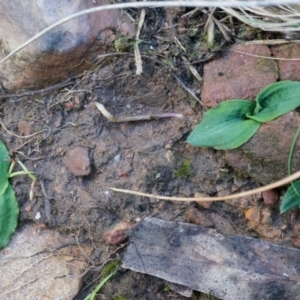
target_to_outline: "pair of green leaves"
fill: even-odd
[[[199,147],[212,147],[219,150],[224,150],[237,148],[247,142],[257,131],[263,122],[268,122],[278,117],[291,111],[300,106],[300,82],[288,81],[282,81],[270,85],[263,89],[257,96],[255,101],[236,99],[224,101],[218,107],[210,109],[204,114],[202,122],[198,125],[194,129],[187,139],[187,143]],[[280,208],[281,212],[285,212],[293,207],[300,206],[300,198],[297,191],[300,190],[300,181],[296,181],[288,190],[284,197],[283,201]]]
[[[258,94],[255,101],[236,99],[224,101],[218,107],[208,110],[204,115],[202,122],[198,125],[194,129],[187,139],[187,143],[199,147],[212,147],[219,150],[233,149],[242,145],[250,139],[257,131],[262,123],[270,121],[297,108],[300,104],[300,82],[288,81],[283,81],[269,85]]]
[[[2,249],[10,240],[17,226],[19,210],[17,201],[12,187],[9,182],[9,173],[10,159],[9,154],[5,146],[1,140],[0,142],[0,249]]]

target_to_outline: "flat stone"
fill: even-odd
[[[84,245],[74,245],[75,239],[63,236],[56,231],[48,229],[39,225],[26,225],[14,235],[11,241],[5,248],[0,251],[0,267],[2,276],[0,282],[1,298],[6,300],[21,299],[61,299],[70,300],[74,298],[79,291],[82,285],[82,274],[88,262],[86,258],[92,254],[92,247]]]
[[[277,77],[277,63],[269,59],[262,58],[235,52],[233,51],[239,51],[248,53],[254,55],[258,55],[270,57],[271,52],[267,46],[261,45],[247,45],[237,44],[223,53],[221,57],[210,62],[204,66],[203,83],[201,98],[202,102],[208,107],[214,107],[224,100],[233,99],[254,99],[261,90],[268,85],[275,82]]]
[[[73,175],[78,176],[86,176],[90,174],[91,172],[90,160],[89,155],[89,148],[80,146],[68,150],[64,158],[64,163],[65,165]]]
[[[272,244],[261,240],[238,236],[225,237],[214,230],[194,225],[168,221],[147,217],[132,230],[130,237],[132,241],[128,246],[125,252],[122,267],[161,278],[174,283],[183,285],[195,290],[211,294],[221,299],[227,300],[286,299],[299,299],[300,279],[300,251]]]
[[[113,44],[116,30],[119,35],[134,35],[134,27],[130,20],[119,10],[109,10],[83,15],[55,28],[38,39],[1,65],[0,82],[4,88],[10,91],[21,89],[38,89],[61,81],[78,74],[87,69],[91,68],[93,62],[97,55],[106,53]],[[63,18],[80,11],[94,7],[111,3],[107,0],[97,0],[97,5],[93,4],[94,1],[73,1],[63,0],[58,3],[50,1],[35,1],[25,2],[20,0],[12,1],[0,0],[0,10],[2,14],[0,20],[1,31],[0,36],[0,59],[34,36],[42,30]]]

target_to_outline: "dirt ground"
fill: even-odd
[[[58,91],[24,98],[14,98],[1,102],[0,110],[2,122],[11,133],[1,129],[1,137],[6,143],[12,154],[18,157],[38,178],[33,201],[28,200],[30,179],[21,175],[12,180],[20,207],[20,225],[30,222],[38,222],[66,234],[74,234],[80,243],[92,244],[95,250],[91,260],[90,272],[85,275],[83,289],[76,299],[83,299],[93,286],[89,284],[99,277],[100,271],[99,264],[117,248],[104,243],[103,232],[121,220],[137,221],[147,216],[154,216],[161,219],[185,222],[184,214],[189,207],[198,205],[156,200],[111,192],[108,188],[116,187],[166,195],[191,197],[197,192],[204,192],[212,196],[223,190],[231,192],[233,184],[249,189],[257,185],[242,177],[224,163],[222,151],[193,148],[185,143],[186,137],[203,113],[203,107],[184,89],[179,85],[173,75],[177,74],[181,81],[198,96],[201,86],[184,64],[181,55],[185,55],[191,60],[196,60],[194,51],[197,46],[199,59],[211,56],[213,51],[201,50],[196,44],[203,27],[193,26],[197,34],[180,36],[176,33],[178,39],[191,49],[186,54],[170,37],[170,30],[157,31],[166,22],[177,22],[176,15],[186,13],[184,9],[166,10],[148,10],[142,38],[146,41],[140,46],[143,53],[150,51],[143,59],[143,73],[139,77],[135,73],[135,61],[131,55],[113,55],[94,64],[92,70],[73,80],[73,84]],[[101,291],[97,299],[141,299],[187,299],[168,289],[163,280],[121,269]],[[237,203],[213,203],[209,210],[200,209],[210,215],[218,232],[225,235],[239,234],[257,238],[257,233],[247,226],[243,209]],[[89,148],[92,170],[90,175],[83,177],[74,177],[63,163],[66,151],[76,146],[84,146]],[[185,119],[173,118],[126,123],[109,123],[95,107],[95,101],[100,102],[115,116],[123,116],[169,112],[182,113]],[[190,30],[193,22],[202,23],[206,20],[201,14],[189,20]],[[191,299],[213,299],[212,296],[195,293]],[[33,134],[44,131],[29,138],[21,139],[12,134]],[[201,76],[204,61],[199,62],[195,67]],[[45,185],[48,201],[41,188],[41,179]],[[165,62],[167,69],[150,58]],[[38,221],[35,215],[41,212],[41,217]],[[122,249],[118,253],[122,258]]]

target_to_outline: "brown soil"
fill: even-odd
[[[143,59],[144,73],[140,76],[135,75],[135,63],[132,56],[123,55],[111,57],[94,66],[93,70],[74,80],[74,85],[46,95],[2,101],[1,106],[2,123],[12,132],[21,135],[18,126],[20,120],[28,133],[28,125],[31,134],[44,130],[46,131],[29,138],[21,139],[1,129],[1,137],[6,143],[12,154],[17,156],[44,184],[50,205],[50,210],[38,180],[33,201],[28,200],[30,181],[26,176],[18,176],[12,180],[20,207],[20,225],[29,222],[42,223],[65,234],[73,234],[78,238],[78,242],[92,244],[95,250],[90,263],[95,266],[108,257],[117,248],[104,244],[103,233],[111,226],[122,220],[136,221],[150,215],[167,220],[180,221],[184,222],[184,213],[192,204],[158,201],[151,199],[115,193],[109,190],[110,186],[166,195],[191,197],[197,192],[204,192],[212,196],[217,194],[217,189],[231,192],[233,182],[239,181],[244,188],[256,186],[246,179],[237,179],[232,170],[224,164],[223,153],[219,151],[193,148],[185,143],[186,137],[203,113],[203,108],[183,89],[178,85],[171,72],[147,58]],[[121,269],[114,278],[109,281],[97,299],[112,299],[117,296],[122,296],[126,299],[187,299],[166,288],[168,284],[159,279]],[[234,205],[227,203],[214,203],[208,210],[200,209],[206,214],[213,216],[215,227],[222,235],[239,234],[251,236],[258,236],[247,225],[243,215],[244,211],[236,201]],[[67,150],[79,145],[89,147],[92,171],[90,175],[83,177],[76,177],[64,166],[63,159]],[[94,101],[101,102],[112,114],[119,116],[169,112],[183,113],[185,119],[174,118],[127,123],[109,123],[95,107]],[[180,60],[175,69],[185,84],[191,88],[199,89],[199,85]],[[99,276],[99,270],[94,267],[84,278],[86,286]],[[77,296],[81,300],[93,288],[93,284],[85,289]],[[196,292],[192,299],[213,299]],[[38,211],[42,214],[39,220],[34,219]],[[168,41],[157,44],[160,50]],[[198,69],[201,74],[202,64],[198,64]],[[182,169],[183,165],[188,166],[188,171]],[[170,19],[170,10],[165,17]]]

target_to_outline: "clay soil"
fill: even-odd
[[[257,186],[248,179],[234,173],[232,169],[224,163],[222,151],[195,148],[187,145],[185,141],[190,131],[197,123],[204,111],[203,107],[184,89],[178,83],[172,74],[177,73],[183,83],[197,94],[201,86],[178,57],[172,56],[169,61],[176,61],[175,69],[165,68],[151,59],[143,58],[143,74],[136,76],[135,61],[131,55],[113,55],[94,64],[91,70],[73,80],[71,85],[60,90],[24,98],[7,99],[1,103],[1,120],[10,133],[1,128],[1,138],[5,141],[13,156],[17,156],[37,176],[34,199],[29,201],[28,196],[31,180],[24,176],[18,176],[12,181],[20,207],[20,219],[19,226],[31,222],[40,223],[68,235],[72,234],[77,238],[79,244],[86,243],[94,246],[94,252],[90,259],[91,271],[84,276],[83,289],[76,299],[83,299],[93,288],[92,282],[99,277],[102,268],[96,268],[118,247],[106,245],[103,235],[106,230],[120,221],[125,220],[135,223],[147,216],[152,216],[166,220],[185,222],[185,212],[190,207],[196,207],[211,218],[217,231],[225,235],[240,234],[256,238],[257,233],[247,226],[244,216],[244,210],[237,204],[218,202],[206,210],[193,203],[162,201],[112,192],[109,187],[116,187],[170,196],[182,196],[191,197],[197,192],[214,196],[223,191],[230,193],[234,183],[246,189]],[[117,295],[127,299],[187,299],[168,289],[168,284],[160,279],[126,270],[120,269],[101,292],[97,299],[118,299]],[[89,176],[74,176],[64,164],[64,158],[67,151],[76,146],[88,147],[92,170]],[[114,116],[124,116],[170,112],[182,113],[185,119],[172,118],[146,121],[120,123],[109,123],[94,106],[96,101],[102,103]],[[146,48],[152,40],[154,49],[161,49],[169,43],[169,48],[180,49],[168,39],[167,31],[161,34],[166,40],[155,39],[153,33]],[[206,295],[195,293],[191,299],[213,299]],[[167,19],[183,11],[175,10],[162,15]],[[32,134],[44,131],[29,138],[20,138],[11,133],[21,135]],[[146,25],[150,28],[154,17],[149,13]],[[200,75],[204,63],[198,63],[196,67]],[[40,187],[43,180],[47,198]],[[195,45],[194,39],[190,38],[191,50]],[[122,249],[117,253],[122,258]],[[160,60],[163,54],[154,58]],[[37,219],[38,212],[42,216]]]

